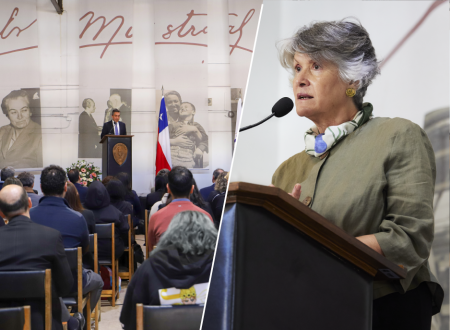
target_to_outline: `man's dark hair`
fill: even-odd
[[[80,178],[80,175],[78,170],[76,169],[71,169],[68,173],[68,177],[69,181],[73,183],[74,184],[78,182]]]
[[[7,218],[10,214],[16,214],[20,211],[26,212],[28,208],[28,195],[24,189],[22,187],[22,194],[21,194],[19,199],[18,200],[11,204],[7,203],[1,199],[0,200],[0,209]]]
[[[34,183],[34,175],[28,172],[21,172],[17,177],[20,181],[24,187],[32,187]]]
[[[51,165],[43,169],[41,176],[41,180],[40,178],[42,192],[46,195],[54,196],[57,195],[62,195],[64,191],[64,187],[66,182],[66,172],[59,166],[55,165]]]
[[[9,166],[6,167],[1,170],[0,178],[1,176],[1,181],[5,181],[6,179],[10,177],[14,177],[15,173],[15,169],[13,167]]]
[[[17,178],[13,177],[10,177],[6,179],[3,184],[3,187],[5,187],[5,186],[13,184],[16,185],[23,187],[23,185],[21,181]]]
[[[214,170],[213,175],[214,180],[216,180],[220,174],[220,173],[224,171],[223,169],[219,168],[218,168]]]
[[[113,114],[117,112],[120,114],[120,111],[117,109],[113,109],[111,115],[111,116],[115,115]]]
[[[8,103],[8,101],[12,99],[16,99],[20,97],[28,98],[27,99],[29,104],[30,102],[30,101],[28,93],[24,90],[13,90],[15,91],[11,91],[8,95],[4,97],[2,101],[1,106],[3,112],[7,117],[9,108]],[[31,113],[31,108],[30,111]]]
[[[189,198],[190,191],[192,187],[193,183],[193,176],[191,172],[185,167],[181,166],[175,166],[170,172],[168,176],[168,181],[169,187],[172,192],[173,196],[176,198],[180,197],[184,197]]]
[[[156,176],[168,176],[168,175],[170,172],[171,171],[165,168],[163,169],[162,169],[158,172]]]

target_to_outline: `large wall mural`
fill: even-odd
[[[133,175],[140,178],[133,181],[138,193],[147,193],[153,185],[155,165],[157,120],[163,87],[169,116],[171,147],[173,165],[182,165],[193,169],[199,186],[209,184],[211,171],[216,167],[230,168],[231,162],[231,119],[226,115],[231,109],[230,88],[241,88],[244,95],[262,1],[221,1],[217,8],[211,8],[206,0],[187,1],[105,0],[94,1],[80,0],[64,3],[64,13],[60,16],[54,11],[52,4],[30,0],[5,0],[0,3],[0,69],[4,78],[0,82],[0,97],[4,104],[0,118],[0,167],[11,165],[18,169],[28,169],[37,174],[45,166],[56,163],[65,167],[80,159],[89,161],[101,167],[101,153],[100,135],[103,124],[111,119],[111,109],[119,109],[128,134],[133,135]]]

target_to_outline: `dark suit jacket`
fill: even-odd
[[[146,200],[146,209],[150,210],[153,205],[157,202],[161,201],[162,198],[165,192],[165,189],[163,188],[147,195]]]
[[[9,224],[0,228],[0,271],[25,270],[36,270],[51,269],[52,273],[52,330],[58,330],[62,329],[61,316],[61,306],[58,297],[64,296],[68,294],[73,284],[73,278],[64,250],[63,241],[60,232],[54,229],[34,223],[27,216],[18,216],[11,219]],[[2,301],[0,307],[31,305],[31,311],[32,329],[37,330],[44,329],[44,303],[33,301],[26,302]]]
[[[101,148],[99,143],[98,128],[94,118],[85,111],[83,111],[79,117],[79,133],[78,156],[80,158],[101,158]]]
[[[209,201],[208,201],[208,197],[213,190],[214,192],[215,183],[211,184],[213,185],[200,189],[200,193],[203,199],[206,201],[211,202]]]
[[[104,123],[101,135],[101,138],[103,138],[105,134],[106,135],[110,134],[114,135],[114,130],[113,126],[112,121],[110,121],[105,123]],[[127,135],[126,127],[125,123],[119,121],[118,124],[119,122],[120,135]]]
[[[88,188],[83,186],[79,183],[76,183],[74,184],[79,194],[80,199],[81,203],[84,203],[86,196]]]

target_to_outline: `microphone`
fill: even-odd
[[[239,130],[239,132],[245,131],[246,130],[257,126],[263,123],[272,117],[275,116],[279,118],[284,116],[286,115],[293,109],[294,105],[293,101],[288,97],[284,97],[282,98],[276,102],[272,109],[272,114],[258,123],[244,127]]]
[[[108,134],[111,134],[112,131],[112,134],[115,134],[114,130],[115,124],[116,123],[114,123]]]

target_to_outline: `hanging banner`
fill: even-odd
[[[131,134],[133,130],[131,124],[132,102],[132,69],[133,57],[132,40],[133,0],[112,0],[107,2],[83,0],[80,4],[79,35],[80,60],[79,71],[80,76],[79,113],[78,158],[101,158],[100,134],[104,123],[112,120],[112,112],[115,108],[120,111],[120,120],[126,124],[127,133]]]
[[[3,77],[0,81],[0,94],[2,113],[0,117],[0,168],[7,166],[12,166],[17,169],[31,169],[42,168],[42,140],[39,77],[38,30],[37,21],[36,4],[35,0],[17,2],[12,0],[4,0],[2,4],[2,9],[0,13],[0,71]]]

